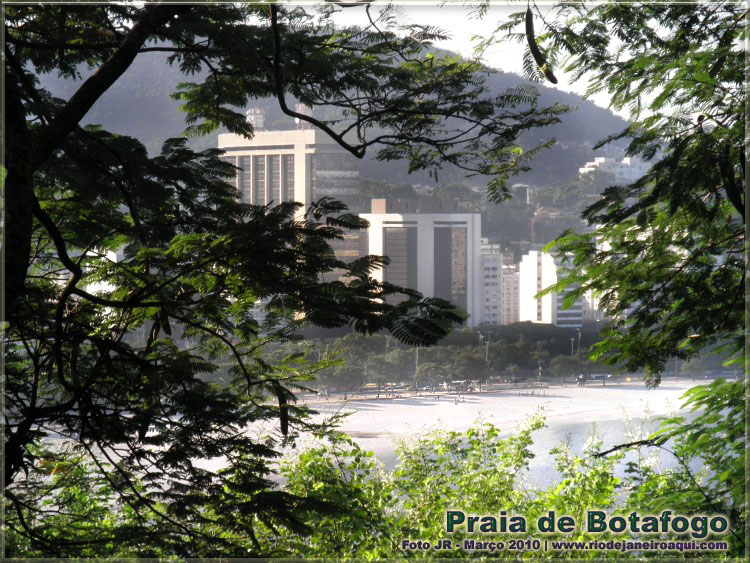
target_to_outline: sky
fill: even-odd
[[[460,2],[451,2],[447,5],[439,5],[437,1],[411,0],[397,3],[403,6],[411,22],[434,26],[446,31],[451,37],[447,40],[434,43],[438,47],[453,51],[465,56],[472,56],[474,47],[473,36],[490,36],[497,24],[511,14],[525,9],[527,2],[493,2],[486,15],[480,19],[472,13],[475,9]],[[513,42],[505,42],[494,45],[485,53],[484,62],[493,67],[506,72],[522,74],[522,59],[525,45]],[[364,25],[367,21],[364,7],[341,8],[334,18],[335,22],[342,25]],[[583,95],[587,86],[585,82],[570,82],[562,69],[553,69],[559,82],[556,86],[548,82],[544,86]],[[609,95],[604,92],[588,98],[598,105],[607,108],[609,104]],[[546,5],[542,2],[536,1],[537,6],[543,15],[551,6],[551,2]],[[627,118],[627,112],[613,112]],[[535,21],[537,31],[541,28],[541,22]],[[371,8],[371,12],[374,16],[378,10]]]

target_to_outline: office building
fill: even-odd
[[[456,201],[439,201],[424,198],[418,202],[377,199],[372,200],[372,212],[359,215],[370,223],[367,233],[366,247],[368,254],[385,255],[390,258],[390,264],[372,273],[375,279],[415,289],[427,297],[438,297],[451,302],[468,312],[470,316],[466,326],[476,326],[482,323],[482,285],[480,247],[481,214],[475,213],[458,213]]]
[[[599,322],[606,321],[609,319],[606,315],[600,308],[600,298],[593,290],[589,290],[584,293],[582,301],[582,317],[584,321]]]
[[[359,160],[344,149],[323,132],[310,127],[306,122],[299,122],[296,129],[271,131],[265,130],[263,110],[253,109],[247,111],[247,120],[254,125],[255,133],[252,139],[230,133],[218,135],[218,147],[226,152],[223,159],[239,169],[234,182],[243,203],[258,205],[276,204],[287,201],[296,201],[304,204],[305,209],[312,202],[327,196],[349,203],[356,201],[359,193]]]

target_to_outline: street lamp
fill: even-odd
[[[487,337],[487,341],[485,347],[485,381],[489,381],[489,368],[488,355],[492,332],[488,330]],[[481,391],[481,380],[479,386],[479,391]]]
[[[314,348],[317,353],[318,359],[318,363],[322,362],[321,361],[321,354],[320,349],[317,343],[313,343],[311,347]],[[320,379],[317,375],[316,377],[317,385],[317,391],[319,397],[320,395]]]
[[[417,346],[416,349],[415,371],[414,379],[415,383],[415,391],[418,386],[418,376],[419,356],[419,346]]]
[[[571,357],[573,357],[574,353],[574,343],[575,339],[572,337],[570,338],[571,346]]]
[[[481,357],[482,348],[485,338],[485,337],[480,331],[479,333],[479,337],[480,355],[480,359]],[[485,354],[485,371],[486,373],[487,365],[487,357]]]

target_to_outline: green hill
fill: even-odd
[[[83,122],[100,124],[106,129],[140,139],[152,153],[156,153],[165,139],[179,135],[185,127],[182,113],[178,109],[179,103],[169,97],[181,81],[200,80],[201,76],[185,77],[178,68],[166,66],[164,53],[148,53],[138,57],[122,79],[105,93],[86,116]],[[516,177],[511,181],[544,185],[566,181],[576,176],[578,167],[591,158],[593,144],[607,136],[624,128],[627,122],[612,113],[576,95],[538,85],[540,92],[540,105],[550,105],[556,102],[577,107],[562,117],[561,123],[542,129],[526,132],[520,140],[524,147],[534,146],[542,138],[557,138],[558,144],[535,160],[533,170]],[[379,162],[374,159],[376,151],[371,151],[363,160],[360,173],[365,177],[378,178],[387,182],[434,185],[435,181],[424,172],[409,175],[405,162]],[[282,113],[274,99],[258,99],[253,105],[266,110],[266,126],[270,129],[285,129],[294,127],[293,120]],[[68,98],[80,84],[43,74],[39,78],[42,86],[58,97]],[[487,83],[493,95],[526,80],[517,75],[499,72],[491,75]],[[457,169],[448,167],[440,172],[440,182],[465,182],[464,173]],[[191,141],[197,149],[216,145],[215,135]],[[83,69],[82,73],[85,77],[90,71]]]

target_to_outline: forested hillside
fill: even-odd
[[[166,66],[163,53],[154,52],[137,58],[122,79],[101,97],[84,119],[84,123],[101,124],[105,129],[141,139],[152,154],[158,152],[164,139],[181,134],[185,126],[181,113],[175,110],[180,104],[169,96],[185,78],[177,68]],[[539,106],[545,106],[560,102],[573,108],[571,112],[562,116],[560,124],[522,134],[521,141],[526,146],[534,146],[543,138],[557,138],[558,144],[534,160],[534,169],[516,177],[512,181],[544,185],[571,180],[577,173],[578,167],[591,158],[593,144],[626,126],[626,122],[612,113],[574,94],[536,85],[540,92]],[[361,172],[362,177],[378,178],[387,182],[434,185],[436,181],[423,172],[408,174],[406,162],[379,162],[375,160],[375,151],[370,150],[362,161]],[[294,126],[292,119],[282,113],[274,99],[258,99],[255,106],[266,110],[266,128],[271,129],[288,129]],[[40,83],[57,95],[67,99],[79,84],[50,75],[41,75]],[[489,76],[488,84],[493,93],[498,93],[512,86],[528,82],[516,74],[498,72]],[[441,183],[456,182],[465,183],[464,172],[447,166],[438,177]],[[215,145],[215,135],[194,139],[192,143],[197,149]],[[85,78],[90,71],[83,68],[82,73]],[[196,74],[195,83],[202,79]]]

